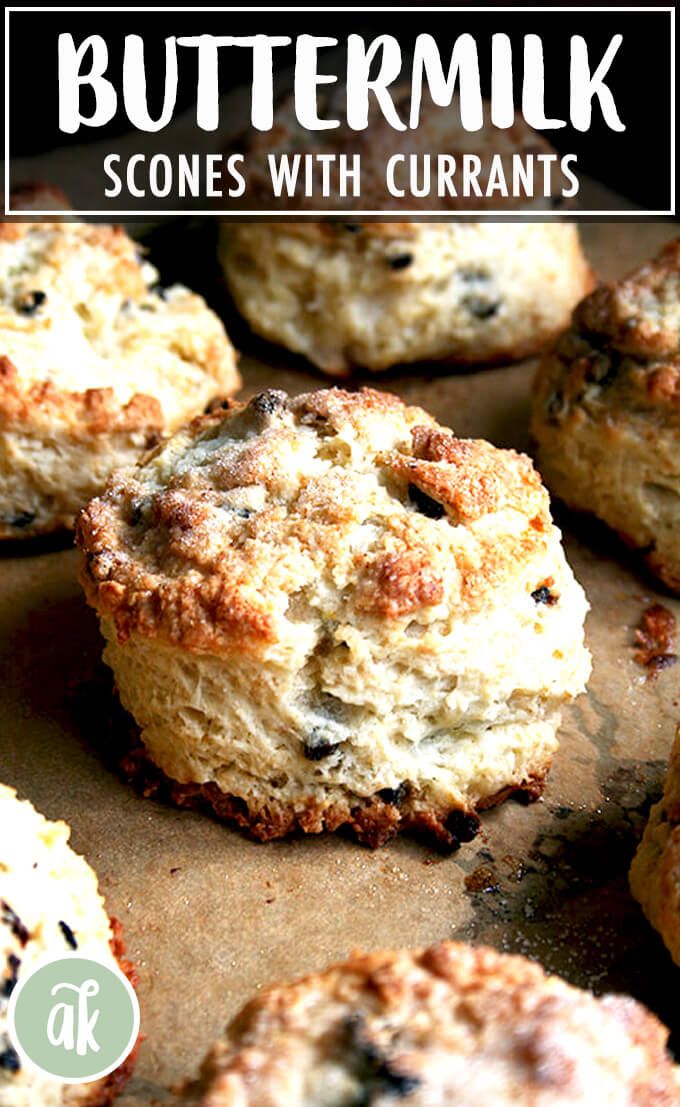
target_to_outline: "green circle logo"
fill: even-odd
[[[130,1053],[138,1037],[140,1017],[137,997],[130,983],[120,970],[96,960],[73,954],[40,964],[34,971],[20,978],[12,993],[8,1011],[9,1034],[13,1045],[23,1063],[51,1077],[70,1083],[84,1083],[102,1078],[117,1068]]]

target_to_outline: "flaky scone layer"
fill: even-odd
[[[490,949],[445,942],[425,950],[353,954],[348,961],[298,981],[271,987],[248,1004],[208,1054],[197,1080],[186,1087],[181,1101],[194,1107],[347,1107],[359,1104],[388,1107],[402,1100],[411,1107],[508,1107],[513,1103],[525,1107],[675,1107],[680,1101],[680,1076],[665,1050],[667,1031],[649,1012],[628,997],[608,995],[598,999],[563,982],[522,957],[502,955]]]
[[[480,364],[516,359],[538,351],[567,325],[574,305],[593,285],[575,225],[555,221],[548,223],[266,223],[224,223],[219,254],[229,288],[237,307],[257,334],[304,355],[330,375],[346,375],[354,365],[380,371],[396,364],[430,360]]]
[[[242,798],[252,824],[282,825],[281,806],[294,813],[360,808],[379,792],[445,820],[447,812],[469,811],[544,776],[554,751],[561,704],[581,692],[590,667],[582,636],[586,601],[566,562],[544,488],[527,457],[482,442],[458,439],[422,411],[382,392],[327,390],[292,398],[272,391],[199,420],[149,457],[138,469],[113,480],[104,496],[93,501],[80,517],[81,576],[89,601],[100,614],[106,652],[123,705],[134,716],[150,760],[179,785],[214,783],[223,795]]]
[[[22,537],[72,525],[75,513],[97,492],[115,467],[132,464],[159,435],[201,412],[214,397],[230,395],[239,385],[235,354],[221,323],[200,298],[179,285],[161,289],[155,269],[144,260],[122,228],[65,221],[51,223],[0,221],[0,537]]]
[[[654,261],[648,262],[623,281],[599,288],[577,308],[572,325],[541,365],[535,389],[532,429],[537,444],[540,471],[553,491],[570,506],[595,514],[643,554],[650,568],[675,592],[680,588],[680,239],[669,243]]]

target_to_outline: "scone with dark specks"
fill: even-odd
[[[34,222],[12,218],[0,221],[0,539],[24,538],[73,526],[78,510],[103,487],[109,475],[119,466],[132,464],[153,443],[203,411],[213,398],[231,395],[240,385],[235,353],[221,322],[201,298],[180,285],[161,288],[157,274],[122,228],[71,221]]]
[[[434,361],[483,366],[536,354],[568,324],[573,307],[592,287],[592,274],[581,249],[577,226],[556,219],[548,222],[291,222],[278,223],[258,221],[223,224],[219,252],[227,283],[237,307],[257,334],[304,356],[329,375],[346,376],[356,366],[377,372],[399,364]]]
[[[198,1080],[184,1088],[182,1103],[197,1107],[393,1107],[542,1107],[676,1107],[680,1102],[680,1072],[665,1050],[668,1032],[651,1014],[629,997],[609,995],[599,998],[573,987],[524,958],[453,943],[443,943],[426,950],[360,954],[317,975],[268,989],[243,1010],[205,1059]]]
[[[459,439],[420,409],[406,406],[395,396],[367,389],[357,393],[326,389],[292,398],[273,390],[204,417],[152,453],[137,469],[118,476],[80,516],[81,578],[89,601],[98,612],[119,697],[139,729],[139,755],[156,766],[177,802],[206,802],[263,840],[299,829],[313,833],[350,824],[363,842],[378,846],[402,827],[428,831],[448,847],[475,835],[478,811],[517,791],[538,794],[556,748],[561,706],[582,692],[591,666],[582,638],[587,602],[567,563],[545,490],[528,457],[479,441]]]
[[[670,589],[680,593],[680,242],[678,238],[625,279],[599,288],[581,304],[574,314],[573,324],[544,361],[536,383],[532,429],[537,444],[540,471],[551,489],[571,507],[595,514],[643,555],[648,565]]]
[[[134,1063],[136,1048],[117,1070],[94,1083],[69,1085],[23,1066],[7,1035],[7,1012],[9,999],[18,981],[44,959],[59,958],[76,949],[81,955],[121,968],[134,984],[136,976],[132,967],[124,958],[120,924],[108,918],[93,869],[68,845],[69,829],[64,822],[49,822],[27,802],[19,800],[13,790],[0,784],[0,1107],[103,1107],[114,1099],[126,1082]]]

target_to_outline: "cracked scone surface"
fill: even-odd
[[[20,538],[73,525],[75,513],[102,488],[113,469],[133,463],[158,436],[200,413],[213,398],[231,394],[240,384],[234,351],[220,321],[200,298],[179,285],[161,289],[155,269],[143,260],[132,240],[119,227],[66,222],[0,222],[0,538]]]
[[[593,285],[590,270],[581,250],[576,226],[564,222],[524,223],[345,223],[328,221],[315,223],[225,223],[221,231],[220,258],[235,305],[256,333],[308,358],[328,374],[347,374],[355,365],[378,371],[403,362],[440,361],[482,364],[514,359],[536,352],[568,324],[572,308]]]
[[[397,397],[368,389],[353,394],[332,388],[291,398],[275,390],[197,420],[87,506],[80,518],[81,578],[89,600],[99,613],[109,663],[123,705],[136,721],[146,755],[176,785],[175,798],[202,797],[264,839],[298,828],[312,833],[350,823],[365,841],[377,845],[401,827],[421,826],[449,844],[475,833],[475,812],[516,789],[537,790],[554,755],[561,704],[582,692],[590,667],[582,636],[586,600],[566,561],[546,493],[528,457],[480,441],[460,440],[418,408],[405,406]]]
[[[182,1101],[195,1107],[391,1107],[398,1101],[416,1107],[464,1107],[520,1105],[524,1107],[675,1107],[680,1101],[680,1076],[665,1050],[667,1030],[644,1008],[628,997],[607,995],[599,999],[544,973],[540,966],[526,959],[454,943],[443,943],[425,950],[358,954],[318,975],[268,989],[241,1012],[205,1059],[198,1079],[185,1088]]]
[[[680,727],[672,749],[662,799],[651,808],[647,825],[630,870],[630,884],[632,893],[641,906],[649,922],[660,934],[674,961],[680,966]]]
[[[545,359],[536,382],[532,430],[538,445],[539,467],[550,488],[570,506],[595,514],[642,554],[650,568],[676,593],[680,588],[680,239],[670,242],[655,258],[621,281],[600,287],[575,310],[572,326]]]
[[[70,829],[64,822],[49,822],[26,801],[18,799],[14,790],[0,784],[0,1044],[0,1107],[101,1107],[108,1104],[125,1082],[134,1058],[129,1058],[118,1071],[92,1084],[66,1086],[61,1082],[23,1067],[7,1036],[7,1005],[16,982],[43,959],[61,957],[76,949],[82,954],[120,967],[134,980],[130,964],[122,960],[123,950],[119,925],[108,918],[93,869],[68,844]]]

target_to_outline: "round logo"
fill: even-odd
[[[12,993],[8,1010],[9,1035],[22,1063],[64,1083],[86,1083],[106,1076],[118,1067],[130,1053],[138,1037],[140,1018],[137,996],[129,981],[117,968],[89,958],[73,954],[40,964],[34,971],[20,978]]]

